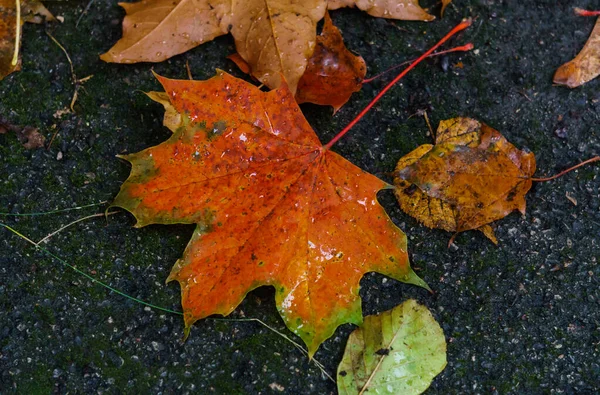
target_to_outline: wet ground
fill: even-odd
[[[378,195],[391,217],[408,234],[411,262],[436,294],[371,273],[363,278],[361,293],[365,315],[387,310],[411,297],[431,308],[448,338],[448,367],[433,383],[428,393],[595,393],[600,379],[600,197],[600,167],[589,166],[549,183],[536,184],[527,197],[528,211],[524,218],[515,213],[495,224],[500,246],[495,246],[476,231],[459,235],[453,248],[447,248],[450,233],[425,228],[399,210],[390,192]],[[349,47],[364,56],[371,76],[422,52],[464,17],[475,18],[473,26],[452,43],[474,42],[476,51],[427,61],[390,92],[334,149],[361,167],[384,178],[403,154],[431,140],[422,116],[414,115],[425,109],[433,122],[460,115],[477,118],[502,132],[511,142],[536,154],[539,175],[549,175],[600,153],[600,79],[574,90],[551,86],[554,70],[579,52],[596,20],[574,16],[572,6],[597,8],[597,2],[459,0],[447,10],[445,18],[431,23],[394,22],[373,18],[353,9],[332,13]],[[184,325],[180,316],[152,309],[105,290],[5,230],[0,230],[0,387],[2,393],[130,392],[301,393],[335,393],[336,387],[288,341],[256,322],[203,320],[195,325],[186,344],[180,342]],[[11,123],[37,127],[48,140],[57,133],[49,149],[26,150],[13,134],[0,135],[0,212],[34,213],[112,200],[129,173],[129,165],[114,155],[141,150],[165,140],[171,133],[161,125],[163,109],[141,92],[160,88],[149,69],[172,78],[186,78],[186,60],[196,80],[210,78],[216,67],[240,75],[225,57],[234,51],[232,37],[222,37],[160,64],[121,65],[105,64],[97,58],[121,36],[122,10],[113,1],[95,0],[76,27],[86,2],[46,2],[51,12],[65,17],[64,24],[26,25],[23,40],[23,70],[0,82],[0,115]],[[179,285],[163,285],[171,266],[181,254],[194,227],[190,226],[152,226],[134,230],[132,216],[123,213],[84,221],[55,235],[43,246],[91,276],[126,293],[164,307],[179,310]],[[383,81],[369,84],[332,118],[330,109],[309,105],[301,107],[324,142],[349,122],[383,85]],[[103,205],[75,211],[35,217],[0,217],[2,221],[36,241],[75,219],[104,211]],[[252,291],[230,318],[257,318],[292,338],[276,312],[271,287]],[[315,357],[333,375],[352,326],[344,325],[322,346]],[[83,86],[73,113],[60,113],[69,105],[74,89],[69,65],[63,52],[45,33],[47,29],[69,52],[77,79],[93,75]]]

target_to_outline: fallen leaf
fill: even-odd
[[[338,28],[334,26],[328,13],[326,13],[324,26],[322,32],[317,38],[317,44],[306,69],[299,82],[296,97],[298,103],[308,102],[320,105],[329,105],[333,107],[335,112],[345,104],[353,93],[359,91],[362,87],[362,82],[366,74],[366,65],[362,57],[355,55],[345,47],[341,33]]]
[[[343,357],[338,369],[337,378],[338,394],[345,395],[369,393],[380,394],[420,394],[428,388],[433,380],[446,366],[446,343],[443,331],[427,308],[410,299],[393,309],[380,314],[365,317],[363,325],[350,334]]]
[[[600,19],[599,17],[592,32],[583,48],[575,58],[559,67],[554,76],[554,84],[565,85],[570,88],[575,88],[597,77],[600,73]]]
[[[40,24],[46,21],[54,21],[55,17],[48,11],[40,1],[36,0],[21,0],[21,16],[23,21],[36,24]],[[12,2],[16,4],[15,0]]]
[[[262,0],[251,0],[240,2],[231,2],[219,0],[146,0],[135,3],[120,3],[127,13],[123,23],[123,37],[106,53],[101,56],[104,61],[120,63],[149,62],[159,62],[186,51],[223,34],[231,33],[235,40],[237,52],[249,66],[252,75],[270,88],[278,88],[282,73],[294,94],[298,83],[306,68],[308,59],[313,54],[316,38],[316,24],[324,16],[327,6],[327,0],[286,1]],[[390,18],[430,20],[434,18],[425,13],[420,19],[414,11],[420,8],[417,1],[396,0],[380,2],[370,8],[367,4],[364,9],[373,15]],[[359,2],[359,9],[364,2]]]
[[[0,0],[0,80],[15,71],[19,71],[21,65],[19,48],[21,41],[22,24],[25,22],[36,23],[42,23],[44,19],[49,21],[54,19],[53,15],[38,1],[32,0],[20,1],[18,11],[16,0]]]
[[[308,61],[308,65],[299,82],[295,97],[298,104],[308,102],[320,105],[331,105],[334,109],[334,113],[345,104],[353,93],[360,90],[366,73],[366,65],[362,57],[354,55],[345,46],[339,29],[334,26],[328,13],[326,13],[323,31],[317,38],[315,50]],[[228,56],[238,67],[243,72],[247,74],[251,73],[251,68],[238,53]]]
[[[420,7],[418,0],[328,0],[328,9],[333,10],[345,7],[356,7],[366,12],[371,16],[405,20],[409,20],[430,21],[436,19]]]
[[[35,149],[43,147],[45,143],[45,137],[39,133],[38,129],[30,126],[21,127],[21,126],[11,124],[7,121],[3,119],[0,119],[0,134],[4,134],[8,132],[14,132],[17,138],[24,148],[29,149]]]
[[[237,51],[250,66],[253,75],[268,86],[275,87],[280,84],[280,75],[284,74],[287,81],[293,91],[305,69],[307,60],[314,48],[316,24],[323,17],[326,10],[326,0],[309,0],[301,2],[264,0],[251,0],[233,3],[221,0],[214,1],[206,0],[149,0],[135,3],[120,3],[127,13],[123,23],[123,38],[100,58],[108,62],[126,63],[141,62],[159,62],[184,52],[216,37],[231,32],[235,40]]]
[[[166,92],[149,94],[168,108],[165,123],[174,133],[166,142],[138,153],[122,157],[132,163],[132,171],[112,205],[124,208],[135,216],[138,228],[149,224],[195,223],[197,227],[182,257],[173,267],[167,281],[176,280],[180,283],[186,333],[195,321],[214,314],[227,315],[235,309],[249,291],[264,285],[274,286],[277,307],[286,325],[307,344],[310,357],[341,323],[362,323],[359,282],[365,272],[376,271],[401,281],[427,287],[410,268],[406,251],[406,237],[392,222],[377,201],[376,193],[388,185],[324,147],[306,121],[287,86],[268,92],[220,71],[216,77],[206,81],[172,80],[158,77]]]
[[[424,144],[402,158],[396,166],[394,182],[396,187],[395,193],[402,210],[430,228],[437,228],[456,233],[472,229],[480,229],[492,242],[497,243],[493,230],[488,224],[504,217],[516,209],[525,214],[525,196],[532,184],[531,178],[535,171],[535,154],[518,150],[497,131],[475,120],[467,118],[455,118],[440,122],[437,133],[436,145]]]

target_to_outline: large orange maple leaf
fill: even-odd
[[[174,266],[167,281],[177,280],[181,286],[185,324],[188,329],[196,320],[215,314],[227,315],[236,308],[248,292],[260,286],[275,286],[277,307],[287,326],[304,340],[312,356],[323,341],[332,335],[336,327],[344,323],[361,324],[362,317],[358,282],[366,272],[375,271],[404,282],[428,287],[409,267],[406,236],[393,223],[377,201],[376,192],[390,185],[357,167],[322,145],[304,117],[287,85],[268,92],[220,71],[216,77],[206,81],[172,80],[158,77],[166,92],[167,122],[176,132],[163,144],[123,157],[132,163],[132,171],[112,205],[128,209],[136,218],[138,227],[150,224],[196,223],[197,227],[182,257]]]

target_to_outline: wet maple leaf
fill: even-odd
[[[136,218],[138,227],[150,224],[195,223],[197,227],[182,257],[174,266],[167,280],[179,281],[186,329],[199,319],[215,314],[227,315],[233,311],[251,290],[264,285],[274,286],[277,307],[287,326],[302,338],[312,356],[323,341],[332,335],[336,327],[344,323],[361,324],[362,317],[358,283],[365,272],[376,271],[401,281],[427,287],[410,268],[406,251],[406,237],[392,222],[377,201],[376,193],[389,185],[365,172],[322,145],[300,111],[290,90],[284,85],[270,92],[263,92],[250,84],[220,71],[217,76],[207,81],[179,81],[158,77],[166,92],[149,94],[166,107],[165,124],[175,133],[163,144],[123,157],[132,164],[132,172],[112,204],[130,211]]]
[[[350,334],[342,360],[338,367],[337,381],[338,395],[383,394],[393,394],[414,395],[423,393],[430,385],[434,377],[446,367],[446,343],[443,331],[428,309],[411,299],[383,313],[365,317],[364,324]]]
[[[336,113],[349,99],[352,94],[360,90],[367,70],[365,62],[361,56],[357,56],[348,50],[344,44],[342,36],[338,28],[334,26],[328,13],[326,17],[322,32],[317,38],[316,47],[306,69],[299,82],[296,97],[298,103],[308,102],[320,105],[331,105]]]
[[[49,21],[55,19],[52,15],[39,1],[31,0],[23,0],[18,3],[14,0],[0,0],[0,80],[13,72],[19,70],[21,65],[19,48],[21,40],[21,33],[23,22],[38,23],[42,23],[44,19]]]
[[[395,194],[403,211],[412,216],[430,228],[437,228],[456,233],[477,228],[495,243],[497,243],[493,230],[488,224],[504,217],[513,211],[518,210],[524,214],[526,206],[525,197],[532,184],[532,178],[536,167],[534,154],[519,150],[512,145],[497,131],[475,120],[467,118],[456,118],[440,122],[435,145],[423,145],[401,158],[396,167],[394,182],[396,186]]]
[[[575,58],[559,67],[554,76],[554,83],[567,86],[573,88],[580,86],[600,75],[600,18],[598,18],[594,28],[583,48]]]
[[[250,0],[239,2],[220,0],[146,0],[137,3],[120,3],[127,13],[123,23],[123,37],[106,53],[100,58],[108,62],[126,63],[141,62],[159,62],[195,47],[216,37],[230,32],[234,37],[237,51],[250,68],[252,75],[271,88],[279,87],[282,73],[293,93],[306,68],[308,59],[313,53],[316,37],[316,24],[324,15],[328,5],[327,0],[285,1],[263,0]],[[360,8],[367,10],[371,15],[392,18],[429,20],[433,18],[424,12],[414,0],[373,1],[357,1]],[[420,18],[416,17],[418,8],[425,14]]]
[[[309,59],[307,67],[299,82],[295,97],[298,104],[308,102],[320,105],[329,105],[333,107],[335,112],[345,104],[353,93],[360,91],[366,72],[366,65],[363,58],[355,55],[346,48],[339,30],[333,23],[327,12],[322,32],[317,38],[315,50]],[[238,53],[228,56],[244,73],[250,74],[251,68]]]
[[[328,8],[332,10],[344,7],[356,7],[375,17],[382,17],[406,20],[411,20],[430,21],[436,18],[428,13],[420,6],[418,0],[328,0]]]

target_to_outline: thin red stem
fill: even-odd
[[[457,33],[465,29],[471,25],[471,20],[465,20],[455,27],[437,43],[413,62],[389,83],[376,96],[354,119],[327,144],[323,148],[324,150],[328,150],[342,137],[377,103],[386,92],[411,70],[415,67],[424,59],[436,50],[440,46]]]
[[[576,7],[577,8],[574,8],[575,13],[580,16],[599,16],[600,14],[600,10],[596,11],[587,10]]]
[[[562,176],[565,174],[570,172],[578,168],[588,164],[591,163],[600,161],[600,156],[595,156],[597,157],[594,157],[567,169],[555,175],[550,177],[540,178],[531,178],[532,181],[539,182],[543,182],[553,180]]]
[[[464,52],[472,50],[474,47],[472,43],[468,43],[468,44],[461,46],[456,47],[446,50],[434,53],[428,56],[430,58],[453,52]],[[369,83],[377,79],[391,71],[392,71],[402,66],[411,63],[416,59],[412,59],[401,63],[390,68],[372,77],[363,80],[361,84]]]

